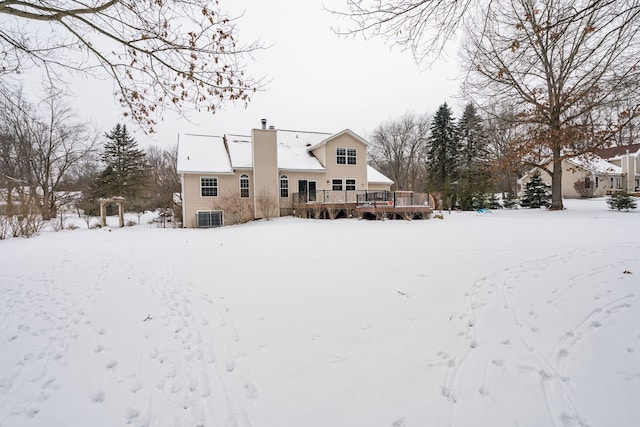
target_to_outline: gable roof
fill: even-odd
[[[595,153],[599,156],[605,159],[609,159],[621,156],[626,154],[628,150],[631,155],[639,156],[640,152],[640,143],[636,143],[638,144],[634,144],[623,146],[613,147],[600,149]]]
[[[567,161],[587,171],[597,174],[622,174],[622,169],[618,166],[613,164],[605,160],[601,157],[597,155],[582,155],[567,159]]]
[[[352,131],[348,129],[342,131],[335,134],[327,134],[329,136],[313,145],[308,148],[309,151],[312,151],[326,144],[330,141],[344,134],[348,134],[366,146],[369,146],[368,142]]]
[[[252,141],[250,136],[229,134],[223,137],[207,135],[187,134],[178,134],[178,150],[177,169],[178,173],[233,174],[236,169],[249,169],[253,168],[252,149]],[[278,170],[320,172],[327,170],[313,154],[312,150],[323,145],[340,135],[348,134],[366,146],[367,142],[352,131],[347,129],[336,134],[288,130],[277,130],[277,148]],[[369,183],[394,184],[391,180],[367,164],[367,174]]]

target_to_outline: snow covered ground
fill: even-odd
[[[164,229],[149,225],[112,229],[45,232],[34,238],[0,240],[0,426],[244,426],[262,427],[559,426],[640,426],[640,212],[611,212],[602,199],[566,201],[567,211],[526,210],[444,214],[445,220],[409,221],[310,220],[285,218],[207,230]]]

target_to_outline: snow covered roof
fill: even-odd
[[[187,134],[179,134],[178,139],[178,148],[177,173],[233,173],[231,161],[226,149],[223,138],[218,136],[199,135]]]
[[[206,173],[229,174],[234,173],[234,169],[249,169],[253,167],[251,136],[229,134],[224,137],[207,135],[179,134],[178,141],[178,156],[177,167],[178,173]],[[320,162],[312,153],[313,149],[321,146],[330,140],[344,133],[348,133],[367,145],[365,141],[348,129],[336,134],[287,130],[277,130],[277,150],[278,168],[282,170],[321,172],[326,170]],[[376,183],[393,184],[391,180],[373,168],[367,166],[368,182]]]
[[[367,180],[369,183],[388,184],[393,184],[394,182],[390,179],[369,165],[367,165]]]
[[[613,164],[596,155],[581,155],[583,156],[578,156],[568,159],[569,162],[584,169],[593,173],[600,174],[622,174],[622,169],[618,166]]]
[[[310,153],[309,148],[321,141],[326,140],[331,134],[327,133],[309,132],[282,130],[277,130],[277,145],[278,165],[279,169],[288,170],[325,171],[325,169],[319,161]]]
[[[234,168],[252,168],[252,151],[251,138],[250,136],[234,135],[227,135],[227,143],[233,169]]]

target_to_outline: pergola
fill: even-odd
[[[124,227],[124,197],[118,197],[104,198],[99,198],[100,206],[100,211],[102,227],[106,227],[106,206],[111,203],[114,203],[118,205],[119,227]]]

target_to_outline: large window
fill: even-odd
[[[223,211],[198,211],[196,215],[197,227],[200,228],[208,228],[219,227],[223,225]]]
[[[336,148],[336,160],[337,164],[341,164],[356,165],[356,148]]]
[[[332,179],[332,190],[335,191],[342,191],[343,189],[343,184],[342,179]]]
[[[249,198],[250,196],[249,179],[248,175],[244,174],[240,176],[240,197],[243,198]]]
[[[218,197],[218,181],[217,177],[201,177],[200,181],[201,193],[201,197]]]
[[[289,196],[289,180],[287,175],[281,175],[280,178],[280,197],[283,198],[288,198]]]

